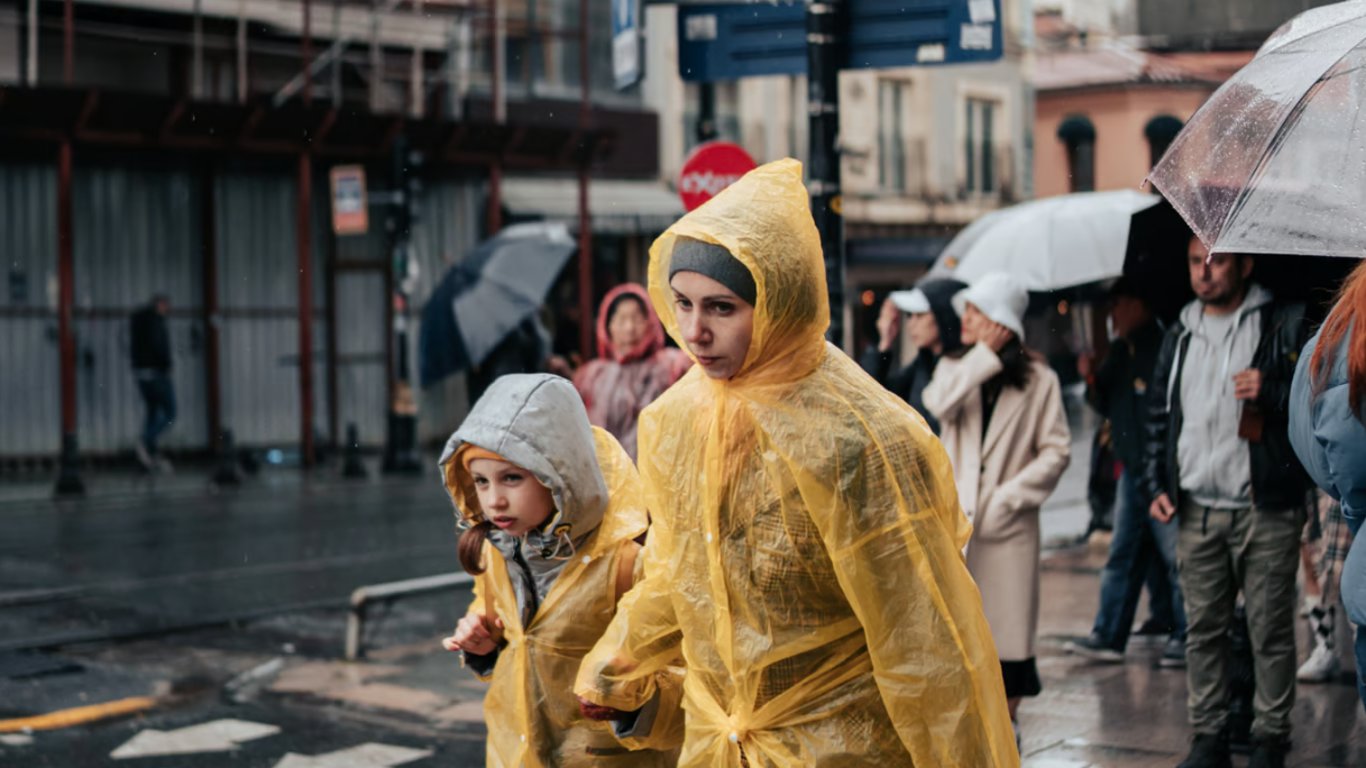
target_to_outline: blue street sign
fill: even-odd
[[[640,10],[640,0],[612,0],[612,36],[614,81],[617,89],[625,89],[635,84],[641,77],[639,24]]]
[[[996,61],[1002,56],[1003,45],[1000,18],[1000,0],[849,0],[849,35],[845,68],[882,68]],[[774,3],[679,5],[679,68],[683,80],[695,82],[721,81],[760,75],[805,74],[807,66],[805,3],[791,1]]]

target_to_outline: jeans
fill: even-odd
[[[1154,615],[1161,619],[1170,619],[1174,636],[1184,638],[1186,631],[1186,620],[1176,561],[1177,522],[1163,524],[1149,517],[1147,498],[1140,488],[1137,474],[1126,469],[1121,475],[1110,550],[1101,577],[1100,605],[1092,632],[1109,647],[1122,653],[1126,648],[1144,582],[1159,584],[1157,593],[1149,589]],[[1149,579],[1149,574],[1155,569],[1165,578]],[[1163,616],[1164,608],[1170,609],[1170,616]]]
[[[147,451],[152,454],[156,454],[158,437],[173,424],[176,417],[176,403],[173,386],[169,373],[159,372],[140,376],[138,381],[139,389],[145,405],[145,417],[141,439]]]

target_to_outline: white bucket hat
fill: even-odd
[[[891,301],[900,311],[910,314],[931,313],[931,306],[927,297],[918,287],[913,289],[896,291],[890,294]]]
[[[1023,321],[1029,304],[1028,292],[1006,273],[994,272],[983,276],[966,289],[954,295],[951,302],[960,317],[964,314],[966,306],[969,302],[990,319],[1012,331],[1023,343],[1024,339]]]

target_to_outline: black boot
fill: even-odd
[[[1262,737],[1254,739],[1252,752],[1247,768],[1283,768],[1285,764],[1285,759],[1290,749],[1290,743],[1288,739],[1281,737]]]
[[[1190,752],[1184,761],[1179,764],[1176,768],[1231,768],[1231,763],[1227,737],[1223,734],[1196,734]]]

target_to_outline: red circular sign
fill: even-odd
[[[758,165],[740,146],[730,142],[713,141],[698,146],[684,163],[679,180],[679,193],[686,211],[693,211]]]

